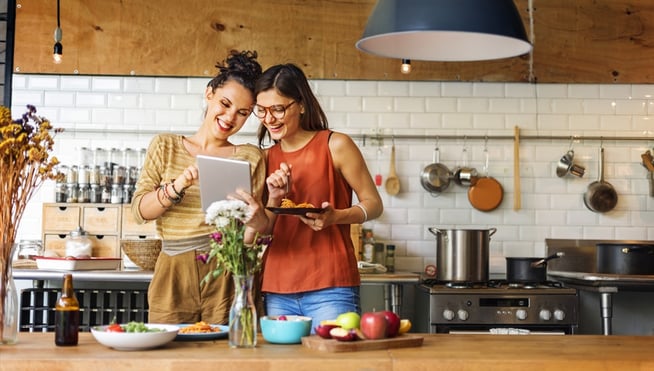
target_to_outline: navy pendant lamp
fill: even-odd
[[[362,37],[355,46],[362,51],[382,57],[413,60],[434,61],[476,61],[500,59],[523,55],[531,51],[532,46],[528,40],[522,20],[513,0],[378,0],[370,16]]]

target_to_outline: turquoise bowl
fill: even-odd
[[[310,334],[312,322],[312,318],[310,317],[293,315],[287,315],[285,320],[279,320],[279,316],[265,316],[260,318],[261,332],[263,337],[267,342],[277,344],[296,344],[301,343],[301,338]]]

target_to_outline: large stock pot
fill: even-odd
[[[436,246],[437,250],[436,259],[437,272],[436,277],[438,280],[450,282],[487,282],[489,278],[489,248],[490,238],[497,230],[496,228],[484,229],[441,229],[433,227],[427,228],[436,238]]]

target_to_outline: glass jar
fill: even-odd
[[[60,203],[65,203],[67,200],[67,187],[65,183],[61,182],[57,182],[55,185],[55,202]]]
[[[79,187],[77,183],[67,183],[66,188],[66,197],[67,195],[66,202],[69,203],[76,203],[78,202],[79,194]]]
[[[41,240],[19,240],[14,259],[18,260],[23,259],[30,259],[36,256],[42,256],[44,249]]]
[[[113,184],[111,190],[110,203],[115,204],[120,204],[124,201],[122,201],[123,196],[122,189],[120,184]]]
[[[91,202],[90,199],[90,185],[88,184],[84,184],[80,183],[79,185],[78,202],[81,203],[87,203]]]
[[[90,198],[89,202],[94,203],[101,203],[102,201],[102,192],[99,184],[92,184],[90,185],[89,198]]]
[[[67,169],[66,178],[66,182],[69,183],[77,183],[78,181],[78,166],[76,165],[72,165]]]
[[[92,257],[92,246],[91,241],[88,237],[86,232],[81,226],[76,229],[70,232],[69,237],[65,244],[65,252],[66,256],[79,257]]]
[[[108,186],[101,186],[101,202],[104,203],[111,203],[111,188]]]

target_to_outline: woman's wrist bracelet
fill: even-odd
[[[175,179],[173,179],[170,181],[173,191],[177,197],[178,198],[182,199],[185,195],[185,189],[182,189],[182,190],[178,192],[175,187],[174,183]]]
[[[161,189],[160,187],[155,190],[155,197],[163,209],[168,209],[169,207],[170,206],[165,206],[160,197],[160,193]]]
[[[182,201],[182,197],[172,197],[168,192],[167,186],[171,183],[165,183],[161,185],[161,188],[163,192],[165,197],[174,204],[178,204]]]
[[[364,206],[360,204],[353,205],[359,208],[360,208],[363,213],[364,217],[364,219],[361,223],[361,224],[366,222],[368,220],[368,216],[367,211]]]

